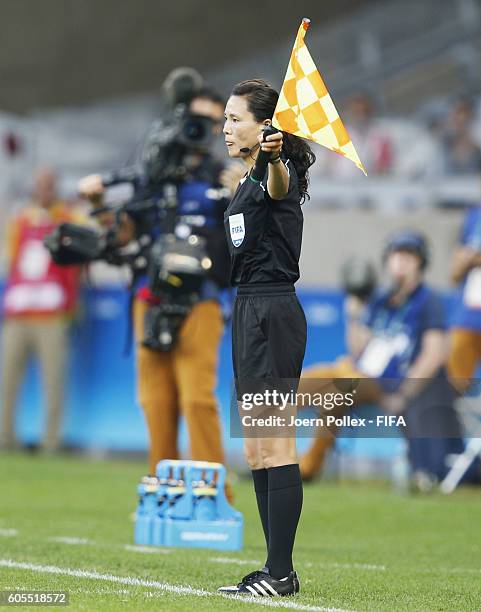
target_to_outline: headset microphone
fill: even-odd
[[[260,147],[260,145],[261,144],[257,143],[252,147],[250,148],[246,147],[240,148],[240,152],[245,153],[252,154],[256,149]]]

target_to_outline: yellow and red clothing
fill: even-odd
[[[27,206],[9,225],[7,236],[9,267],[4,297],[4,313],[6,317],[68,315],[73,312],[78,294],[80,268],[76,266],[60,266],[54,263],[43,242],[44,238],[54,230],[60,223],[78,221],[79,217],[68,204],[59,201],[54,203],[48,208],[32,205]]]
[[[78,294],[80,266],[57,266],[42,241],[62,222],[76,222],[84,220],[68,204],[59,201],[46,208],[32,204],[24,208],[10,223],[7,233],[7,242],[9,263],[3,305],[4,318],[0,348],[2,368],[0,431],[0,445],[15,446],[14,416],[18,392],[30,354],[35,354],[40,363],[46,402],[46,422],[43,435],[42,444],[45,449],[54,450],[59,447],[63,405],[65,370],[68,345],[68,324],[74,310]]]

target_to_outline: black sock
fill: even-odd
[[[252,474],[256,496],[258,509],[261,520],[266,542],[266,546],[268,547],[269,541],[268,512],[268,470],[264,468],[262,469],[252,470]]]
[[[268,558],[266,564],[269,569],[270,575],[277,579],[281,579],[287,576],[293,570],[292,555],[296,531],[302,507],[303,494],[301,477],[298,463],[276,467],[268,468],[268,524],[269,528],[268,551]]]

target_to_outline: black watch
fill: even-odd
[[[269,159],[269,163],[272,164],[277,164],[281,162],[281,158],[279,154],[276,158],[273,158]]]

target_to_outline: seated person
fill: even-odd
[[[423,473],[440,480],[446,473],[445,457],[448,453],[462,452],[463,448],[458,421],[453,406],[454,393],[449,385],[444,367],[448,357],[445,313],[441,299],[424,281],[424,273],[428,263],[427,243],[424,237],[416,231],[397,231],[388,241],[384,253],[384,261],[389,281],[389,287],[375,294],[367,305],[354,296],[347,297],[347,338],[350,354],[343,356],[332,364],[313,366],[303,372],[298,393],[325,393],[342,389],[342,382],[334,379],[360,379],[356,391],[355,406],[378,403],[388,413],[402,414],[405,420],[410,462],[413,473]],[[320,428],[312,445],[299,462],[304,479],[310,479],[320,470],[327,452],[335,440],[334,429]],[[328,413],[340,416],[346,412],[346,407],[337,407]]]

